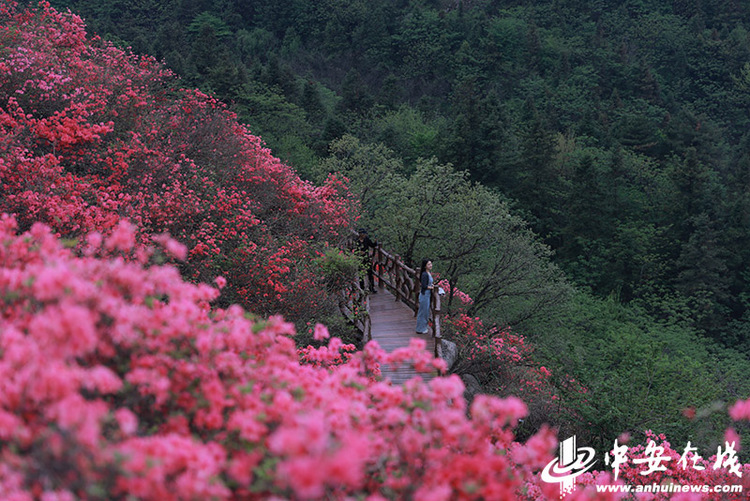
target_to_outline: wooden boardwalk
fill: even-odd
[[[416,318],[412,309],[401,301],[397,301],[394,295],[384,288],[380,288],[377,293],[369,296],[372,339],[378,342],[381,348],[390,353],[397,348],[408,346],[411,338],[420,338],[426,341],[426,350],[431,353],[435,353],[435,341],[431,334],[419,335],[415,332]],[[384,379],[388,379],[395,384],[401,384],[417,375],[427,382],[435,377],[437,373],[417,373],[410,364],[404,364],[395,369],[386,365],[380,367]]]

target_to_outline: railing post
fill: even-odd
[[[384,289],[384,282],[382,278],[382,275],[384,272],[382,247],[382,243],[378,243],[374,251],[373,261],[374,277],[376,277],[378,282],[378,286],[380,289]]]
[[[363,322],[363,332],[366,343],[372,341],[371,323],[370,308],[370,300],[369,295],[365,294],[364,298],[365,306],[365,314]]]
[[[439,291],[439,287],[437,292],[433,294],[434,300],[434,305],[432,305],[433,328],[434,350],[434,357],[440,357],[439,348],[442,339],[441,328],[441,299]]]
[[[396,285],[396,301],[401,300],[401,291],[403,283],[404,283],[403,278],[403,270],[400,265],[400,263],[394,256],[394,270]]]
[[[343,297],[339,304],[339,308],[346,318],[348,318],[362,333],[362,338],[365,344],[372,340],[369,295],[360,287],[360,278],[359,274],[353,278],[351,285],[351,289],[345,288],[342,292]],[[358,235],[356,231],[352,230],[348,238],[341,244],[351,250],[356,245],[354,240]]]
[[[412,293],[414,296],[414,300],[416,307],[414,311],[414,317],[418,316],[419,304],[419,297],[421,293],[421,282],[415,273],[414,289],[413,287]]]

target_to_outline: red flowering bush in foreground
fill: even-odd
[[[476,398],[467,420],[459,378],[438,378],[427,384],[417,378],[402,387],[372,380],[379,363],[415,361],[419,369],[430,370],[442,364],[430,358],[422,343],[387,355],[373,343],[332,369],[299,363],[291,326],[280,319],[253,320],[238,306],[212,311],[208,304],[220,293],[213,287],[185,283],[172,266],[147,266],[155,251],[137,246],[134,227],[121,222],[107,240],[94,233],[88,237],[84,256],[78,257],[40,223],[16,237],[16,220],[5,215],[0,222],[0,295],[3,299],[0,336],[0,486],[4,499],[126,499],[267,499],[270,495],[296,499],[339,498],[360,493],[371,494],[370,499],[506,499],[514,497],[527,468],[548,459],[556,440],[546,429],[533,449],[513,442],[512,428],[527,410],[518,399]],[[340,341],[334,337],[327,346],[305,356],[322,363],[337,360]],[[529,463],[517,464],[507,452],[511,447]]]
[[[139,226],[139,243],[146,243],[153,234],[169,233],[188,248],[188,259],[181,265],[184,275],[195,281],[207,281],[220,274],[231,278],[223,294],[225,303],[236,302],[262,315],[281,313],[294,320],[313,317],[326,307],[321,273],[310,264],[330,242],[337,244],[341,233],[349,227],[350,200],[343,182],[332,177],[322,188],[302,181],[292,169],[280,162],[217,101],[199,92],[176,88],[177,79],[152,58],[135,56],[97,38],[88,39],[80,17],[57,12],[43,1],[37,9],[17,10],[15,2],[0,0],[0,195],[0,212],[15,213],[22,230],[41,220],[64,238],[77,239],[94,230],[107,235],[123,217]]]
[[[423,340],[388,355],[372,343],[352,354],[335,337],[323,348],[305,351],[306,364],[300,364],[290,325],[277,316],[264,321],[252,318],[238,306],[214,310],[209,305],[220,293],[215,287],[185,283],[174,266],[147,265],[162,252],[183,252],[179,244],[162,237],[163,251],[136,245],[135,227],[121,222],[107,239],[94,232],[87,237],[81,257],[40,223],[18,236],[16,220],[6,215],[0,218],[0,490],[6,500],[57,499],[128,499],[343,499],[349,496],[372,500],[554,499],[559,487],[539,480],[539,472],[552,460],[558,440],[546,426],[523,444],[514,441],[513,428],[528,412],[520,399],[476,396],[468,417],[458,376],[396,386],[376,380],[380,363],[413,363],[421,371],[445,367],[426,352]],[[734,419],[750,419],[750,402],[738,402],[730,412]],[[581,484],[612,481],[611,472],[582,475]],[[717,481],[719,475],[709,468],[695,481]],[[594,486],[580,486],[575,496],[589,496]],[[322,341],[328,334],[323,326],[316,327],[316,337]]]

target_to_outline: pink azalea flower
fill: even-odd
[[[115,411],[114,416],[122,432],[126,435],[131,436],[136,433],[138,426],[138,419],[136,415],[127,408],[120,408]]]
[[[320,341],[327,339],[330,337],[328,330],[323,324],[317,323],[314,329],[314,336],[313,336],[315,340]]]
[[[321,498],[325,491],[325,479],[320,469],[321,463],[313,457],[297,457],[284,461],[278,465],[278,470],[280,479],[291,487],[298,498],[307,499]]]

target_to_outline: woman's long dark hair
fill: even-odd
[[[421,266],[419,275],[421,278],[422,274],[426,271],[426,264],[432,260],[428,258],[424,258],[421,263]]]

